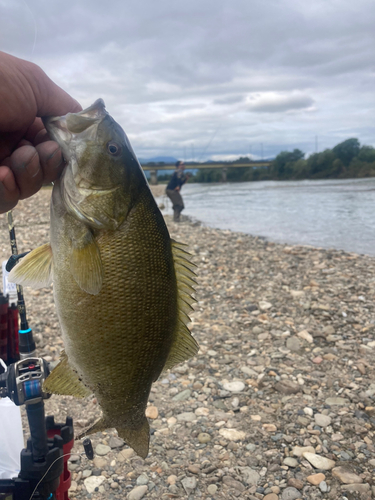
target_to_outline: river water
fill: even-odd
[[[200,221],[208,226],[262,236],[272,241],[293,244],[304,244],[321,247],[341,249],[352,252],[375,255],[375,178],[365,179],[302,181],[271,181],[218,184],[186,184],[182,190],[185,206],[184,214]],[[168,199],[167,213],[172,213],[171,205]]]

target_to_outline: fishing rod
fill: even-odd
[[[20,360],[10,364],[7,368],[6,372],[0,375],[0,398],[8,397],[18,406],[25,405],[30,431],[30,437],[27,441],[27,447],[20,452],[20,470],[18,477],[0,480],[0,499],[13,500],[68,500],[68,492],[71,482],[71,477],[67,464],[74,442],[73,419],[67,416],[65,424],[56,424],[53,416],[45,417],[44,399],[48,399],[51,395],[43,391],[43,384],[50,372],[48,363],[42,358],[37,357],[35,343],[32,330],[28,323],[22,285],[17,285],[17,305],[20,317],[19,342],[19,350]],[[6,270],[10,271],[20,259],[28,253],[18,254],[16,238],[12,212],[8,212],[7,216],[10,241],[12,254],[6,265]],[[83,443],[87,458],[93,459],[93,452],[91,441],[87,438]]]

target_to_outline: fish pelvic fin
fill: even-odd
[[[67,395],[74,396],[78,398],[83,398],[92,394],[92,392],[79,378],[78,374],[73,370],[69,364],[67,355],[66,355],[65,351],[62,351],[59,364],[56,367],[50,374],[45,381],[43,385],[43,389],[45,392],[62,395]]]
[[[39,247],[38,247],[30,252],[13,268],[8,277],[9,282],[16,283],[25,286],[29,286],[36,289],[50,286],[52,282],[52,273],[53,269],[52,254],[52,250],[50,244],[45,244]]]
[[[100,251],[90,230],[87,230],[77,238],[72,239],[72,245],[70,265],[70,269],[75,280],[81,289],[92,295],[97,295],[101,290],[103,282],[103,270]]]
[[[150,433],[150,428],[149,423],[146,417],[144,416],[139,427],[135,428],[123,427],[116,426],[117,431],[119,436],[125,440],[126,444],[132,448],[140,457],[144,459],[147,457],[149,449]]]
[[[197,266],[190,261],[190,255],[185,249],[186,245],[171,240],[172,250],[177,281],[178,305],[178,319],[173,341],[172,346],[163,370],[164,371],[192,357],[197,354],[199,347],[196,341],[192,336],[187,326],[190,321],[188,314],[193,310],[192,304],[197,301],[192,295],[195,291],[194,286],[196,283],[195,279],[196,273],[192,270]]]

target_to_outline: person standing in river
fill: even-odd
[[[180,215],[184,207],[183,199],[180,193],[182,187],[187,181],[190,176],[189,173],[184,175],[185,165],[183,161],[176,161],[176,169],[171,179],[168,184],[166,189],[166,193],[172,203],[173,207],[174,215],[173,219],[176,223],[180,221]]]

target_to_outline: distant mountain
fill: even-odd
[[[147,159],[143,158],[139,158],[139,162],[142,164],[146,164],[152,162],[156,163],[161,162],[167,163],[168,164],[175,163],[178,161],[175,157],[167,156],[158,156],[156,157],[149,158]]]

